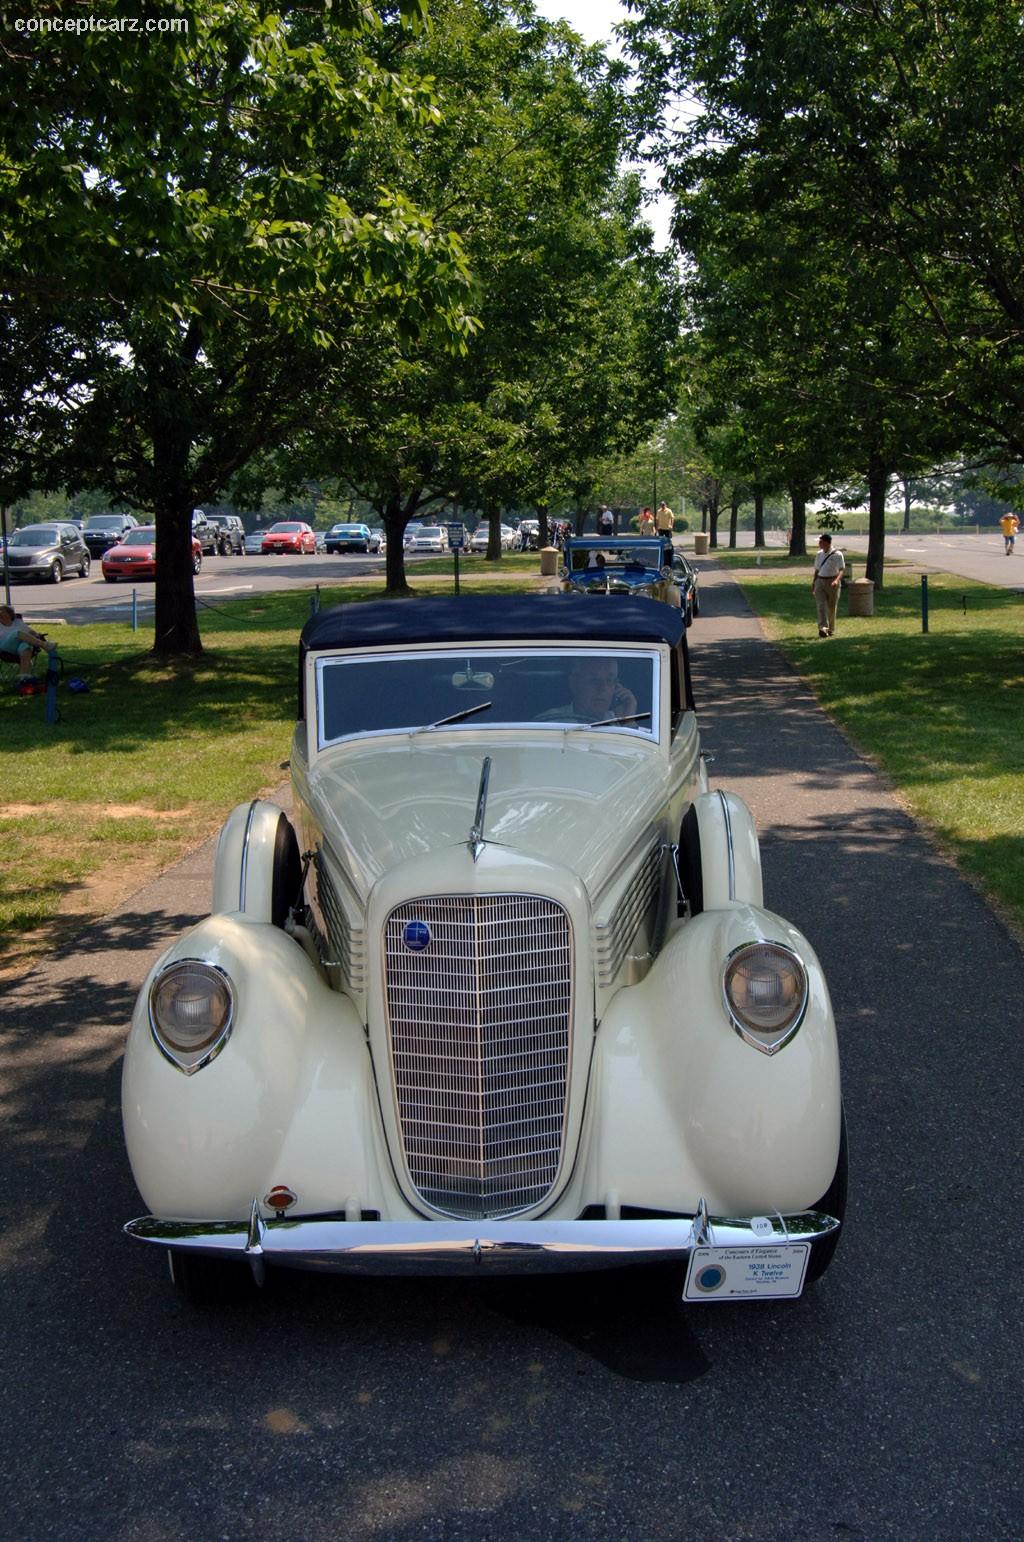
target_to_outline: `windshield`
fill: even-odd
[[[58,533],[55,527],[35,527],[18,530],[10,535],[8,543],[12,546],[45,547],[56,544],[58,540]]]
[[[292,533],[302,531],[304,528],[303,524],[295,522],[279,522],[271,526],[268,533]]]
[[[424,527],[415,533],[417,536],[423,538],[440,538],[442,534],[440,527]]]
[[[124,523],[122,517],[118,516],[104,515],[106,516],[93,516],[88,519],[85,526],[86,530],[120,530]]]
[[[571,549],[571,570],[580,571],[588,568],[615,567],[657,568],[661,566],[662,549],[658,542],[603,542],[601,548]]]
[[[155,527],[141,527],[128,532],[120,544],[124,546],[149,546],[155,544]]]
[[[515,725],[554,730],[600,724],[600,730],[650,739],[658,737],[659,655],[655,650],[583,649],[566,646],[531,649],[451,649],[401,655],[361,655],[317,660],[318,747],[359,735],[426,730],[447,720],[470,731]]]

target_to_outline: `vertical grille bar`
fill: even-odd
[[[430,1206],[446,1214],[469,1219],[493,1218],[530,1209],[552,1189],[561,1159],[568,1079],[572,990],[571,930],[567,913],[554,901],[527,895],[421,897],[397,907],[385,922],[385,958],[388,1029],[404,1153],[414,1187]],[[409,926],[414,943],[429,934],[427,945],[416,951],[406,941]]]

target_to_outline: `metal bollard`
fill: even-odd
[[[137,591],[133,587],[131,594],[131,629],[134,633],[138,628]]]
[[[928,618],[928,578],[927,574],[921,574],[921,607],[922,629],[922,633],[928,633],[929,629]]]
[[[310,611],[311,615],[317,614],[320,608],[320,587],[318,583],[310,599]]]

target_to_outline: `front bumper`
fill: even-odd
[[[588,1271],[636,1265],[687,1261],[696,1247],[749,1248],[765,1242],[778,1246],[820,1241],[839,1230],[839,1220],[814,1210],[786,1216],[731,1218],[710,1216],[701,1208],[696,1216],[669,1219],[463,1222],[399,1222],[347,1221],[337,1216],[263,1220],[255,1203],[248,1223],[164,1221],[148,1215],[126,1224],[128,1236],[169,1249],[249,1262],[258,1278],[266,1264],[308,1270],[376,1275],[488,1273],[513,1274]]]

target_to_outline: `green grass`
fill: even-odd
[[[311,591],[255,597],[199,609],[205,655],[194,663],[169,666],[149,658],[151,628],[132,633],[126,623],[48,629],[59,645],[67,674],[86,677],[89,694],[59,693],[60,723],[45,724],[45,697],[0,696],[0,964],[43,948],[67,928],[55,918],[68,909],[84,918],[100,913],[217,829],[232,805],[281,784],[295,717],[297,638],[310,613]],[[462,592],[503,593],[525,588],[524,572],[537,573],[536,560],[481,564],[462,576]],[[417,592],[451,593],[451,562],[439,564],[435,577],[418,566],[412,581]],[[380,597],[379,581],[321,590],[321,604]]]
[[[921,633],[921,578],[890,570],[871,618],[849,618],[841,598],[836,637],[826,642],[817,639],[807,563],[798,575],[775,563],[763,576],[751,571],[748,557],[741,579],[747,598],[783,651],[852,740],[887,772],[911,810],[934,830],[944,847],[1020,930],[1024,930],[1024,830],[1020,764],[1024,734],[1024,597],[948,575],[929,575],[929,633]]]

